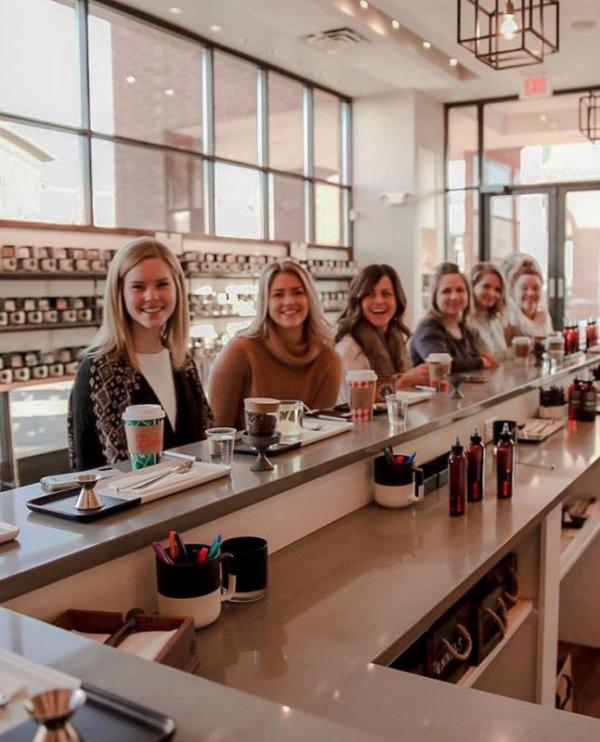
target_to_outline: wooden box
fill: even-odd
[[[186,617],[169,617],[142,613],[135,616],[135,632],[154,631],[177,631],[154,659],[157,662],[186,671],[192,671],[197,663],[195,635],[193,619]],[[113,634],[123,626],[127,619],[125,615],[115,612],[70,609],[61,615],[53,624],[66,630],[94,634]]]
[[[427,635],[427,642],[425,672],[427,676],[436,679],[457,682],[472,663],[474,619],[472,606],[469,600],[462,600],[457,604],[432,626]]]
[[[498,586],[490,590],[485,590],[479,587],[473,595],[473,606],[476,622],[475,643],[472,661],[474,665],[481,663],[487,656],[502,640],[505,636],[508,624],[507,607],[503,599],[504,591],[503,586]]]

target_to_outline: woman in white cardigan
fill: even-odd
[[[481,262],[472,267],[470,279],[473,302],[473,308],[468,318],[468,325],[476,330],[486,350],[500,360],[508,358],[508,348],[505,336],[506,290],[504,278],[498,269],[491,262]]]

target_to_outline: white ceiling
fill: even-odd
[[[435,50],[457,58],[466,71],[472,73],[471,79],[457,80],[456,68],[446,68],[444,55],[428,55],[396,40],[392,34],[380,35],[367,24],[358,6],[357,0],[203,0],[127,0],[126,4],[184,27],[224,45],[264,60],[353,97],[357,97],[403,89],[420,89],[445,102],[519,93],[521,77],[544,71],[549,74],[554,89],[600,84],[600,0],[561,0],[561,49],[543,64],[515,70],[492,71],[456,43],[456,0],[375,0],[371,5],[431,42]],[[348,26],[368,40],[364,45],[332,55],[308,46],[302,37],[312,33],[341,27]],[[572,30],[571,23],[582,20],[595,22],[595,28],[579,31]],[[215,23],[223,30],[216,34],[209,29]],[[168,10],[175,5],[183,11],[176,15]],[[437,63],[429,61],[437,56]]]

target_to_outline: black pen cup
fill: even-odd
[[[268,580],[268,545],[266,540],[260,537],[250,536],[242,536],[228,539],[222,542],[222,549],[233,557],[224,565],[224,579],[229,595],[228,600],[232,602],[253,602],[261,599],[266,595]],[[235,586],[231,584],[230,576],[235,576]]]
[[[231,555],[223,551],[215,558],[196,563],[195,556],[204,545],[208,550],[209,545],[201,544],[186,544],[188,551],[194,557],[187,561],[180,561],[170,565],[156,556],[156,567],[159,613],[168,616],[188,616],[193,618],[197,629],[217,621],[221,611],[221,603],[229,598],[235,590],[235,578],[228,583],[231,589],[223,589],[223,578],[224,564],[231,560]],[[165,548],[166,553],[170,556],[169,548]]]
[[[394,508],[403,508],[422,501],[424,497],[424,475],[423,470],[408,462],[408,457],[400,455],[395,455],[392,462],[389,457],[384,455],[374,458],[374,476],[375,480],[374,493],[374,500],[383,507]]]

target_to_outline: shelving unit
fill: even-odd
[[[600,504],[598,501],[591,504],[587,511],[588,519],[581,529],[562,529],[561,536],[560,579],[564,579],[572,568],[584,553],[591,545],[600,531]]]
[[[508,613],[508,625],[506,634],[502,640],[479,665],[470,667],[464,675],[458,680],[457,685],[464,687],[472,687],[492,664],[524,623],[534,609],[534,604],[532,600],[519,600],[516,605],[511,608]]]
[[[63,330],[84,328],[99,327],[101,322],[97,321],[91,321],[89,322],[80,322],[66,323],[58,322],[56,323],[40,324],[9,325],[0,327],[0,333],[12,333],[26,331],[46,331]]]

